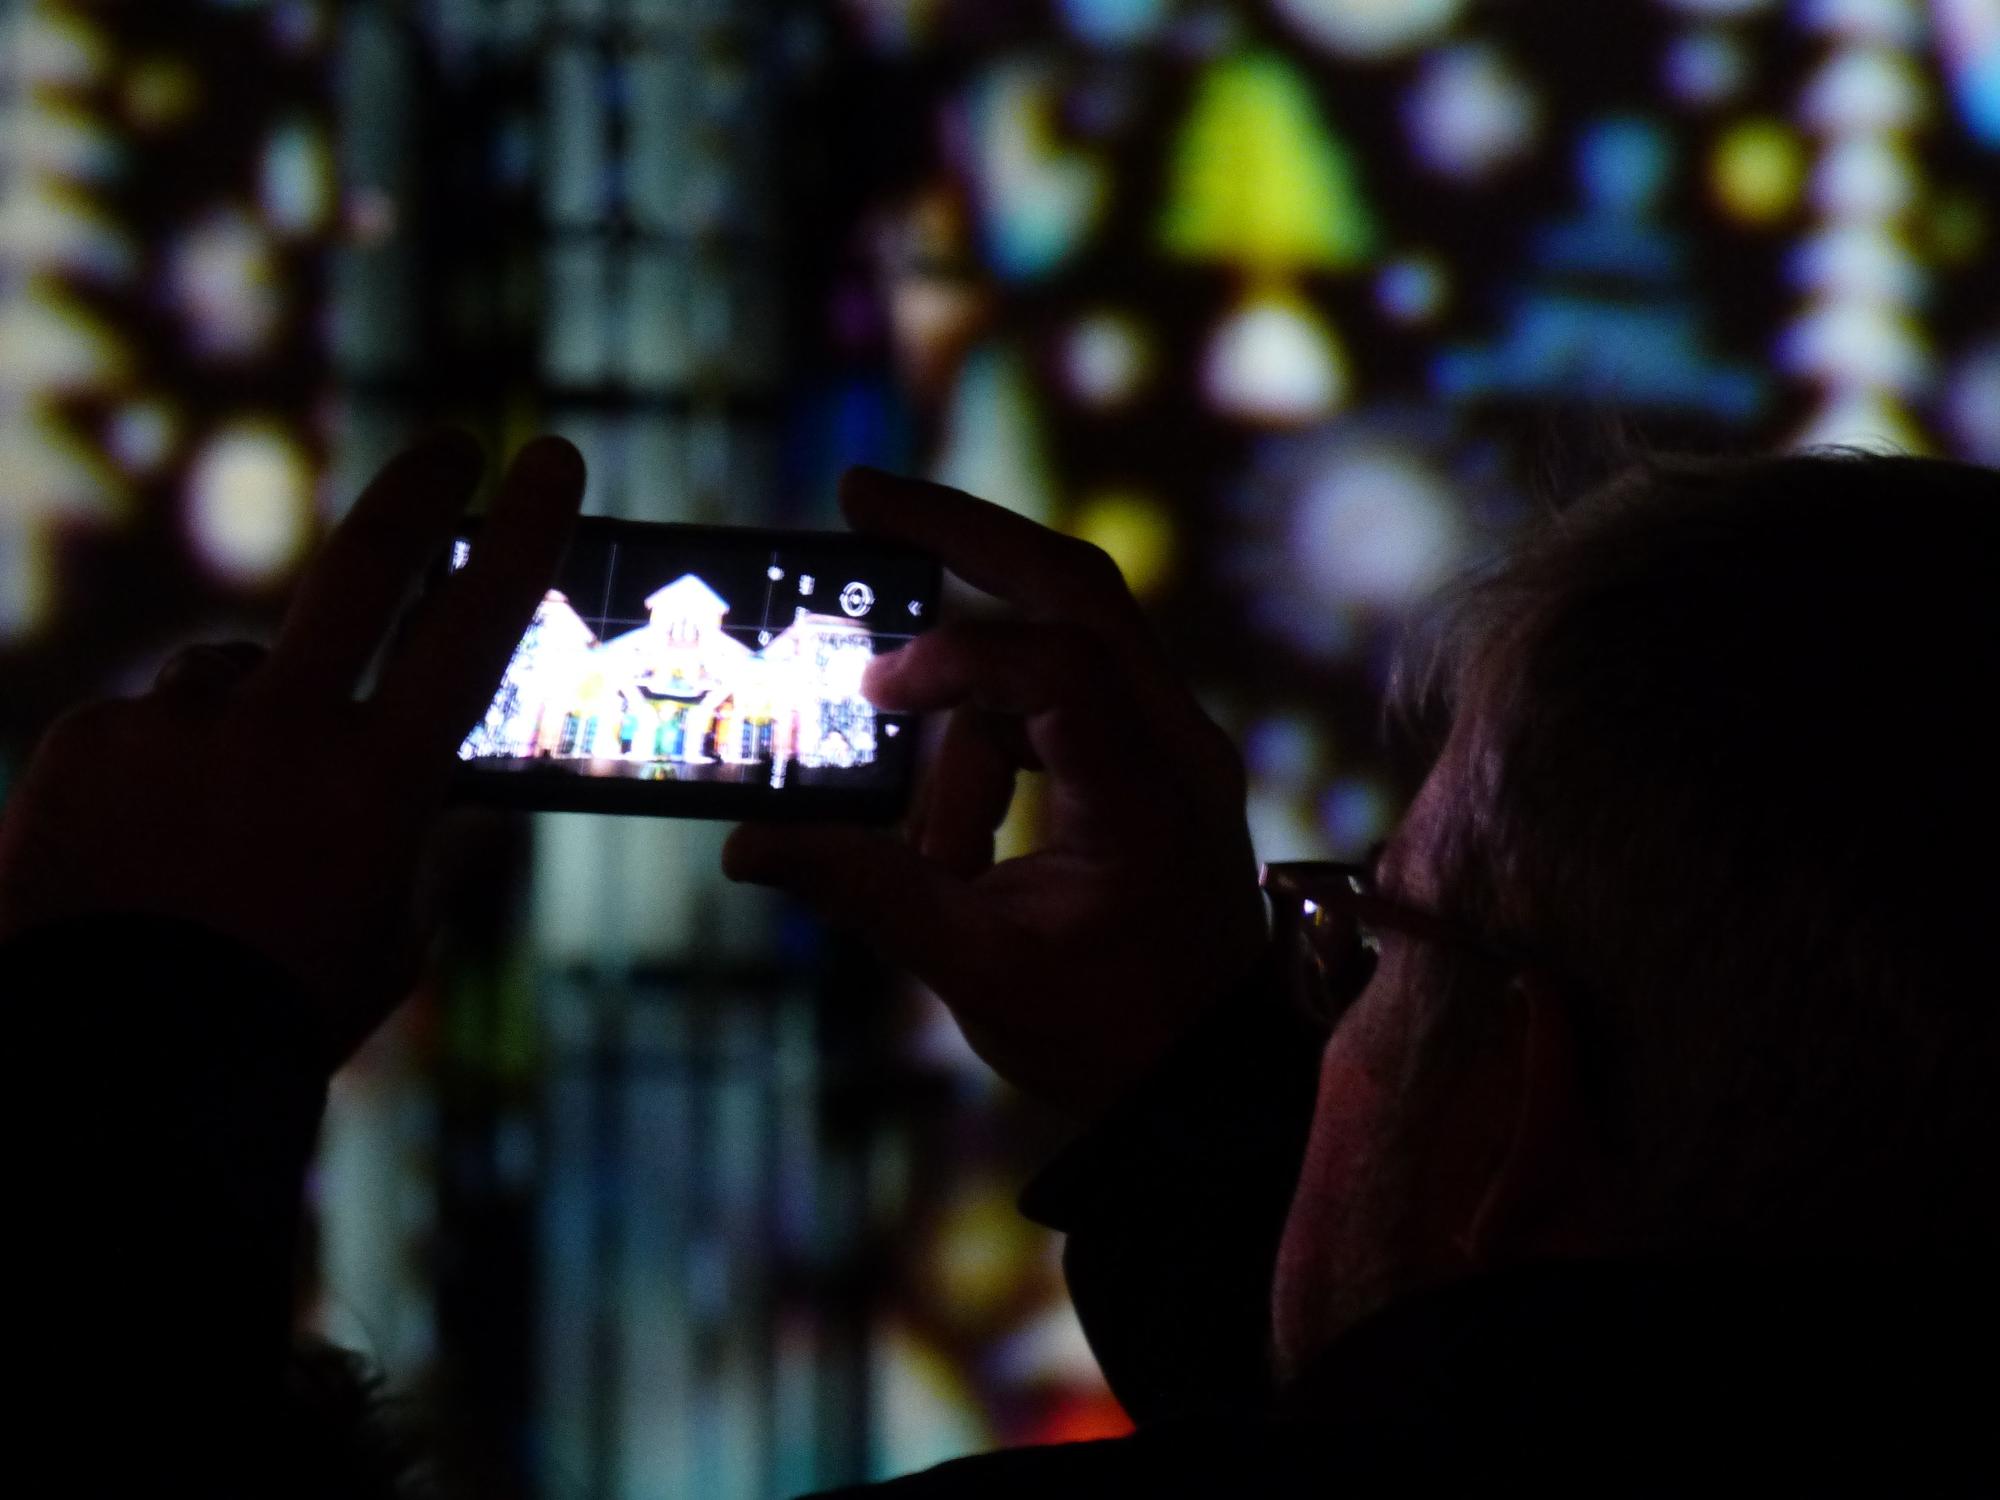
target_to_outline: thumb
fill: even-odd
[[[950,992],[961,975],[990,957],[977,904],[962,880],[920,854],[899,836],[871,829],[830,826],[745,824],[732,831],[722,850],[723,873],[731,880],[774,887],[797,895],[832,922],[858,931],[884,955],[935,990]]]

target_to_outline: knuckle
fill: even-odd
[[[930,628],[899,650],[913,660],[936,655],[959,654],[974,648],[987,636],[988,630],[982,622],[962,620],[949,620]]]
[[[67,709],[47,726],[38,743],[34,759],[49,767],[101,763],[106,755],[124,755],[132,749],[135,741],[143,744],[153,738],[149,725],[157,726],[157,710],[152,699],[99,700]]]
[[[1074,688],[1099,680],[1105,674],[1106,650],[1093,632],[1074,622],[1052,622],[1042,628],[1039,669],[1064,685]]]

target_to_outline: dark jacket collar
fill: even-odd
[[[1275,1420],[1300,1441],[1330,1428],[1364,1437],[1363,1450],[1452,1473],[1497,1469],[1605,1471],[1698,1474],[1725,1463],[1844,1479],[1889,1465],[2000,1485],[1995,1429],[2000,1427],[2000,1324],[1995,1268],[1985,1263],[1824,1260],[1582,1263],[1534,1266],[1480,1277],[1402,1300],[1344,1335],[1279,1399]]]
[[[1235,1409],[1145,1426],[1129,1438],[1004,1451],[963,1460],[865,1492],[885,1500],[1088,1500],[1131,1494],[1162,1500],[1238,1500],[1243,1497],[1494,1495],[2000,1494],[1995,1454],[1994,1297],[1986,1266],[1823,1261],[1779,1264],[1594,1264],[1523,1268],[1408,1297],[1346,1334],[1269,1413]]]

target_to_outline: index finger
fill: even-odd
[[[554,577],[581,500],[585,470],[576,448],[558,437],[542,437],[524,447],[513,461],[464,569],[451,577],[433,610],[418,622],[387,674],[376,701],[418,738],[458,741],[490,702],[497,683]]]
[[[893,711],[925,712],[969,706],[1021,721],[1027,747],[1061,790],[1081,793],[1094,808],[1144,815],[1156,788],[1140,757],[1134,757],[1128,678],[1116,668],[1114,656],[1090,632],[1074,625],[1012,621],[958,621],[925,633],[895,652],[873,659],[864,676],[864,693],[880,707]]]
[[[950,571],[973,586],[1044,618],[1083,624],[1123,647],[1151,639],[1143,617],[1116,565],[1101,548],[1043,526],[1004,507],[946,486],[865,468],[849,469],[841,484],[841,509],[857,529],[902,540],[939,559]]]
[[[351,697],[414,581],[469,498],[483,463],[477,443],[464,434],[447,430],[419,442],[396,456],[379,472],[325,542],[298,585],[261,679],[284,692],[313,697]]]

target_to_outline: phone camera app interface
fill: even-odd
[[[558,580],[539,605],[484,718],[463,742],[458,756],[482,769],[563,772],[583,776],[786,786],[867,784],[897,776],[908,754],[905,719],[879,712],[861,693],[862,671],[875,652],[893,649],[925,626],[930,577],[918,559],[766,535],[733,544],[712,533],[681,541],[586,531],[579,532]],[[472,545],[462,539],[453,546],[452,569],[464,567]]]

